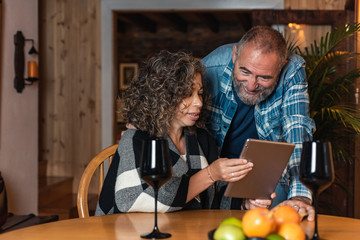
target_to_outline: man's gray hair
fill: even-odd
[[[266,54],[267,53],[272,53],[274,52],[278,54],[280,58],[280,64],[279,68],[281,69],[284,65],[288,56],[287,46],[286,42],[284,38],[280,32],[270,27],[266,26],[255,26],[245,33],[245,34],[238,43],[237,48],[237,58],[238,58],[244,46],[248,43],[252,43],[258,49],[262,50],[262,53]]]

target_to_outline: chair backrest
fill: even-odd
[[[98,197],[101,191],[104,180],[104,161],[109,158],[109,167],[118,146],[118,144],[116,144],[106,148],[96,155],[89,163],[85,169],[82,175],[79,186],[77,196],[77,208],[79,217],[82,218],[89,217],[88,200],[88,191],[91,180],[97,168],[99,168],[99,188]]]

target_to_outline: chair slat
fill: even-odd
[[[103,185],[104,179],[104,163],[101,163],[99,167],[99,187],[98,196],[100,196],[101,190]]]
[[[109,158],[109,167],[118,146],[118,143],[103,150],[94,157],[89,163],[85,169],[81,178],[78,190],[77,199],[77,208],[79,217],[82,218],[89,217],[88,200],[88,191],[90,183],[96,169],[100,169],[99,178],[99,191],[98,195],[100,194],[101,190],[104,180],[104,169],[103,162]]]

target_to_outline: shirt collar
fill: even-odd
[[[232,75],[233,67],[234,67],[232,59],[230,59],[230,61],[226,67],[223,73],[223,77],[221,83],[221,92],[223,92],[229,100],[235,101],[235,100],[232,89]]]

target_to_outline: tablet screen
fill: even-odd
[[[270,199],[270,195],[274,192],[278,182],[294,150],[295,144],[283,142],[277,142],[254,139],[247,139],[242,150],[240,157],[254,163],[253,169],[248,173],[246,177],[236,182],[229,183],[227,187],[224,195],[228,197],[259,199]]]

